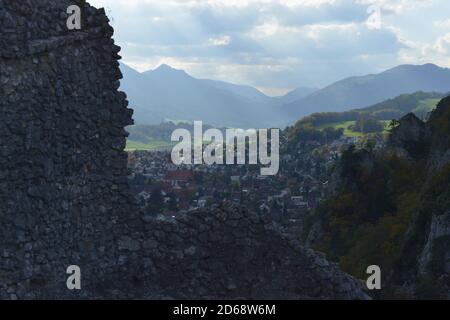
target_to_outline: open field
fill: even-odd
[[[153,141],[149,143],[143,143],[130,140],[127,140],[126,151],[154,151],[167,149],[172,147],[174,144],[170,142],[166,141]]]
[[[426,99],[420,101],[418,106],[412,111],[416,114],[420,114],[425,115],[434,110],[439,102],[441,100],[439,99]]]
[[[354,132],[348,128],[356,123],[356,121],[342,121],[344,122],[340,122],[325,124],[318,127],[321,130],[326,129],[324,128],[332,127],[336,129],[344,129],[344,135],[347,137],[359,137],[364,135],[363,133],[359,132]],[[379,121],[382,122],[385,126],[384,134],[388,132],[388,128],[390,121],[386,120],[384,121]]]

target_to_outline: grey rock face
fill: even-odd
[[[401,148],[408,152],[408,154],[414,158],[418,158],[427,154],[430,141],[430,132],[427,127],[425,123],[412,113],[410,113],[405,116],[399,120],[400,124],[397,128],[393,129],[389,142],[392,146]]]
[[[419,273],[424,274],[428,273],[429,264],[432,258],[433,249],[433,245],[439,238],[450,237],[450,211],[445,214],[437,216],[438,215],[433,215],[431,224],[426,244],[420,256],[418,265],[419,267]],[[447,256],[450,256],[450,245],[446,253],[444,253],[444,259],[447,260]],[[448,267],[446,262],[444,269],[448,269]]]
[[[118,60],[119,49],[111,39],[113,32],[103,11],[81,3],[83,22],[81,31],[66,30],[66,9],[74,1],[26,0],[0,0],[0,150],[0,299],[147,298],[210,298],[363,299],[368,298],[358,281],[343,273],[324,258],[284,235],[268,220],[239,208],[183,215],[174,220],[144,219],[132,203],[127,184],[127,155],[123,150],[127,133],[123,129],[132,122],[125,94],[117,91],[120,74]],[[82,272],[82,291],[71,291],[66,288],[66,268],[71,265],[79,265]]]

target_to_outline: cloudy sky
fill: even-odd
[[[115,29],[115,40],[122,48],[123,61],[139,71],[153,69],[163,63],[185,70],[195,77],[218,79],[235,83],[252,85],[271,95],[281,94],[298,86],[321,87],[345,77],[379,72],[402,63],[422,64],[431,62],[450,68],[450,1],[446,0],[89,0],[92,5],[105,8]]]

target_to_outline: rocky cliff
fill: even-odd
[[[410,287],[416,296],[428,298],[442,297],[450,299],[450,183],[450,96],[440,102],[427,123],[420,126],[427,132],[426,139],[418,140],[424,148],[411,150],[411,143],[405,143],[405,149],[410,154],[417,154],[416,150],[421,150],[422,160],[425,164],[426,177],[423,181],[420,192],[420,205],[412,220],[402,249],[402,253],[395,267],[392,279],[395,284]],[[396,140],[402,140],[395,136],[397,132],[401,131],[410,136],[415,136],[417,126],[410,127],[407,123],[401,121],[399,129],[393,133]]]
[[[284,235],[268,219],[238,208],[228,208],[211,212],[200,212],[170,220],[145,219],[131,202],[126,178],[125,127],[132,122],[125,94],[119,91],[119,49],[111,38],[113,33],[104,12],[80,1],[21,0],[0,0],[0,195],[0,299],[70,298],[284,298],[363,299],[367,297],[358,281],[340,271],[321,256]],[[82,290],[69,291],[66,286],[66,268],[71,265],[79,265],[82,273]],[[82,30],[69,31],[66,26],[68,6],[75,3],[82,8]]]
[[[397,151],[406,151],[406,155],[407,155],[415,159],[419,159],[428,153],[430,145],[430,131],[425,122],[421,121],[414,113],[410,113],[399,119],[398,126],[392,129],[392,133],[389,138],[389,143],[391,147],[398,148]]]
[[[409,114],[399,120],[397,125],[390,133],[387,146],[378,150],[350,148],[344,152],[332,174],[330,185],[334,186],[334,194],[320,205],[318,209],[307,219],[308,233],[307,243],[316,248],[322,250],[335,260],[340,262],[341,268],[354,275],[362,277],[368,265],[373,264],[380,266],[383,274],[382,290],[377,293],[377,298],[438,299],[450,299],[450,123],[450,97],[442,100],[427,122],[423,122],[413,114]]]

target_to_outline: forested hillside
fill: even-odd
[[[302,139],[311,139],[312,136],[320,141],[329,141],[329,139],[338,136],[340,131],[342,135],[351,136],[361,136],[365,134],[386,132],[392,120],[398,119],[409,113],[413,113],[418,117],[425,120],[443,96],[441,93],[433,93],[417,92],[412,94],[405,94],[397,97],[369,107],[361,109],[357,109],[345,112],[334,112],[316,113],[301,119],[293,127],[288,127],[286,131],[291,137],[298,136]]]
[[[450,285],[450,142],[450,98],[446,98],[439,103],[438,107],[432,114],[429,121],[425,123],[412,114],[406,116],[391,130],[388,147],[376,152],[368,148],[358,150],[352,147],[343,154],[335,170],[334,177],[335,189],[334,196],[323,203],[316,212],[309,217],[308,228],[310,232],[307,241],[313,247],[324,252],[332,259],[339,262],[343,270],[362,278],[366,275],[366,268],[370,265],[379,265],[384,273],[384,287],[380,297],[448,298]]]

